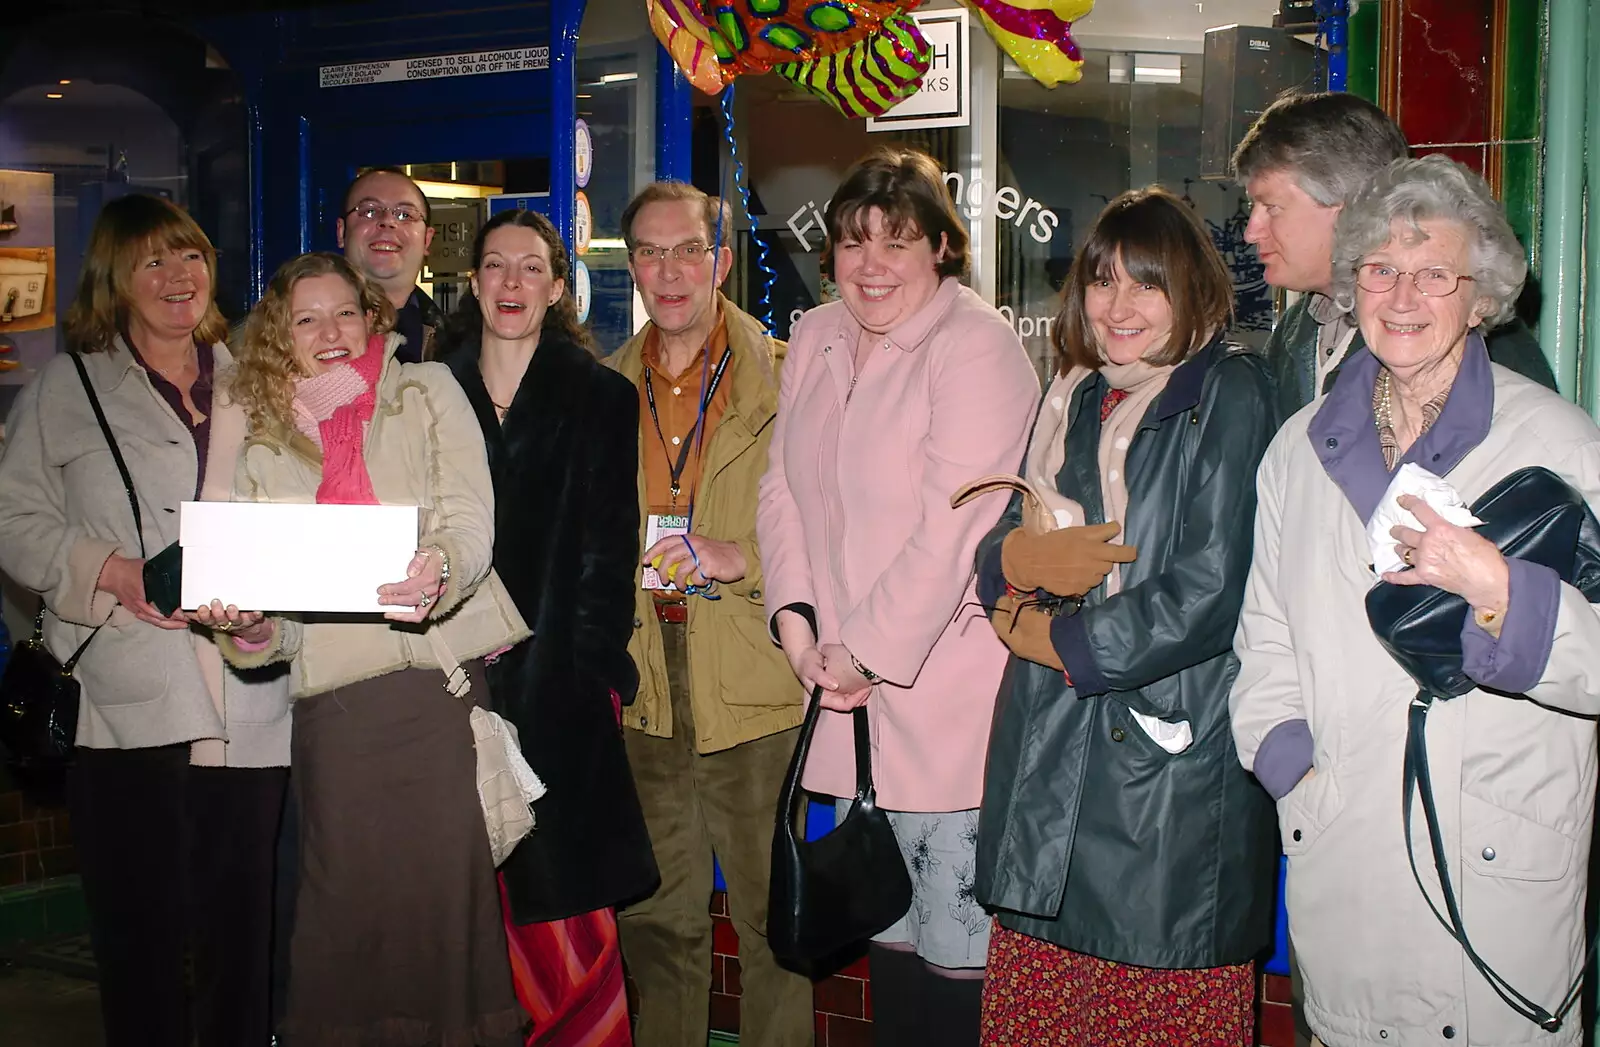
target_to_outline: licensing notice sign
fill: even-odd
[[[450,54],[325,66],[319,68],[319,87],[326,88],[532,70],[549,69],[549,46]]]

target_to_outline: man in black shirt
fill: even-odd
[[[369,279],[381,287],[397,311],[396,329],[405,339],[395,356],[403,362],[415,362],[432,357],[433,334],[443,317],[433,300],[416,285],[434,233],[430,223],[431,207],[418,185],[399,168],[372,168],[358,176],[347,188],[336,227],[337,240],[347,259]]]

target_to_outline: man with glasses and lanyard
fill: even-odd
[[[714,851],[726,881],[730,914],[738,935],[742,992],[741,1043],[758,1047],[788,1047],[813,1042],[812,990],[809,980],[779,967],[764,940],[776,801],[804,712],[801,693],[781,651],[768,636],[754,523],[759,481],[766,468],[777,400],[777,365],[784,347],[717,291],[733,266],[731,212],[721,201],[683,183],[654,183],[633,199],[620,218],[630,269],[650,322],[607,361],[640,388],[639,493],[645,528],[631,652],[641,676],[637,700],[622,710],[627,750],[662,878],[657,894],[618,913],[622,948],[639,995],[638,1047],[679,1047],[707,1042],[712,971],[712,925],[708,909]]]
[[[435,232],[430,224],[431,207],[418,185],[398,167],[378,167],[363,172],[347,188],[336,227],[337,242],[347,259],[362,273],[381,288],[397,310],[396,330],[406,339],[396,352],[397,361],[415,363],[432,357],[433,334],[444,317],[434,302],[416,283]]]

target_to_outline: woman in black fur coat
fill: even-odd
[[[440,335],[440,357],[452,369],[474,407],[485,437],[496,497],[494,566],[534,634],[492,663],[488,680],[496,709],[517,727],[526,758],[549,790],[534,806],[536,825],[501,868],[518,994],[535,1019],[540,1043],[565,1042],[568,1034],[617,1026],[617,1039],[597,1038],[591,1042],[626,1043],[627,1017],[613,908],[653,893],[659,877],[620,732],[619,705],[632,703],[639,677],[627,650],[633,624],[639,526],[637,490],[638,395],[631,383],[596,360],[568,289],[569,259],[557,232],[541,214],[518,210],[497,215],[483,226],[474,245],[472,291]]]

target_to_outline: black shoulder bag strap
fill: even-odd
[[[142,529],[142,518],[130,473],[92,385],[80,355],[74,352],[69,354],[77,370],[83,387],[98,424],[106,440],[122,480],[132,512],[139,543],[141,558],[146,555]],[[62,666],[62,673],[70,675],[90,643],[104,626],[104,622],[93,630]],[[42,606],[37,624],[42,631],[43,611]]]
[[[1426,742],[1426,718],[1436,698],[1426,690],[1421,690],[1410,705],[1403,769],[1404,790],[1403,819],[1408,858],[1415,879],[1431,911],[1452,937],[1459,943],[1468,959],[1498,996],[1519,1015],[1552,1033],[1560,1030],[1566,1016],[1579,1001],[1585,974],[1597,943],[1592,939],[1577,978],[1554,1013],[1530,999],[1512,986],[1479,955],[1468,939],[1451,879],[1431,781]],[[1439,911],[1421,878],[1412,844],[1412,811],[1414,795],[1419,795],[1435,867],[1444,898],[1445,914]]]
[[[80,355],[74,351],[71,356],[94,414],[111,452],[128,498],[134,521],[142,558],[147,557],[142,531],[142,518],[131,476],[114,435],[91,383]]]

